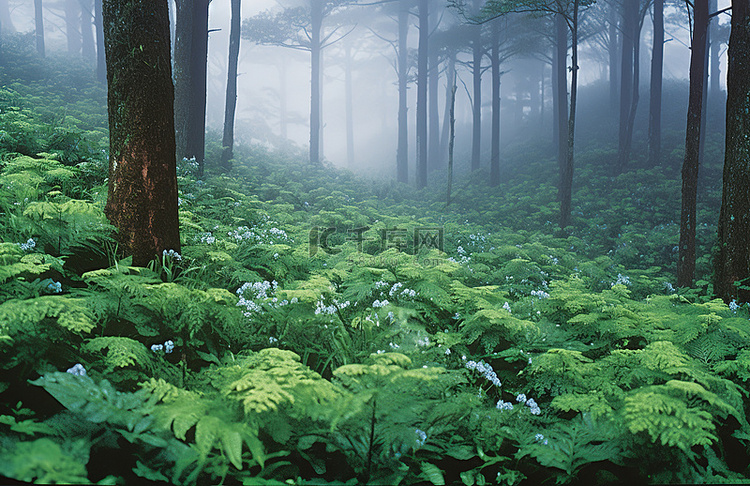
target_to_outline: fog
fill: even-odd
[[[395,42],[398,36],[396,9],[375,5],[351,5],[337,10],[323,20],[323,35],[332,34],[331,43],[322,52],[321,157],[329,163],[370,174],[391,177],[395,174],[398,102]],[[294,144],[305,151],[310,139],[310,52],[271,45],[260,45],[243,37],[240,50],[236,128],[236,142],[259,142],[276,148]],[[535,45],[509,57],[501,65],[501,155],[510,147],[530,139],[551,140],[552,127],[551,44],[541,30],[530,36]],[[212,0],[209,13],[209,35],[207,129],[220,131],[223,123],[230,13],[228,0]],[[684,5],[666,4],[665,11],[664,80],[686,80],[688,75],[690,34]],[[609,77],[606,31],[582,35],[579,48],[580,118],[589,117],[591,105],[586,103],[587,88],[598,86],[604,91]],[[458,171],[464,170],[471,152],[472,86],[469,50],[461,49],[457,56],[456,131],[455,151]],[[416,15],[411,14],[408,36],[411,69],[408,93],[409,168],[413,174],[416,142],[416,55],[419,32]],[[651,11],[644,18],[640,49],[640,113],[648,110],[648,89],[652,42]],[[65,52],[65,23],[58,2],[47,1],[45,9],[46,34],[50,52]],[[482,165],[488,164],[490,147],[491,81],[488,56],[484,56],[482,83]],[[353,161],[347,160],[345,76],[344,61],[346,48],[352,50],[352,79]],[[435,0],[437,26],[432,27],[431,39],[468,21],[455,9]],[[276,12],[305,2],[298,1],[244,0],[242,7],[242,20],[248,19],[264,11]],[[33,31],[33,2],[9,0],[14,27],[18,32]],[[439,123],[442,131],[447,93],[446,61],[441,57],[438,96]],[[523,25],[522,29],[538,29],[542,20],[531,20],[525,15],[516,14],[503,21],[506,26]],[[594,4],[581,18],[607,17],[606,4]],[[726,44],[721,47],[721,78],[726,72]],[[728,24],[727,15],[719,15],[719,23]],[[537,87],[537,93],[531,94],[530,83]],[[577,139],[585,138],[587,134],[578,132]]]

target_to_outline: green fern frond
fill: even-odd
[[[91,353],[98,353],[104,355],[103,361],[105,365],[104,373],[109,373],[113,371],[117,368],[124,368],[132,366],[137,366],[150,371],[154,368],[152,355],[142,343],[126,337],[112,336],[92,338],[83,344],[82,350]]]
[[[38,298],[23,300],[10,300],[0,305],[0,331],[11,337],[20,332],[34,333],[37,326],[53,322],[62,328],[77,334],[88,333],[94,328],[96,324],[90,311],[87,307],[84,299],[61,296],[43,296]]]

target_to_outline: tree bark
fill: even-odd
[[[105,52],[103,26],[102,13],[102,0],[94,0],[94,20],[96,35],[96,72],[97,80],[101,83],[106,83],[106,71]]]
[[[233,157],[234,133],[235,116],[237,97],[237,75],[240,44],[241,22],[241,0],[231,0],[231,19],[228,61],[228,68],[225,107],[225,112],[222,143],[223,148],[220,163],[221,167],[225,171],[231,170],[231,161]]]
[[[560,229],[567,227],[571,221],[572,199],[572,187],[574,172],[574,153],[576,110],[577,100],[578,58],[578,22],[579,0],[574,0],[573,7],[573,13],[571,21],[571,77],[570,100],[570,108],[568,120],[567,137],[567,150],[565,163],[561,172],[561,210]]]
[[[622,47],[621,68],[619,119],[618,156],[614,170],[615,174],[621,173],[625,168],[629,155],[632,132],[628,130],[632,103],[634,78],[634,56],[637,39],[636,35],[639,0],[624,0],[623,7]]]
[[[492,24],[491,67],[492,92],[491,137],[490,185],[495,188],[500,182],[500,89],[501,85],[500,60],[500,56],[499,52],[500,48],[500,30],[499,23],[497,20]]]
[[[454,68],[448,75],[447,83],[450,88],[450,93],[449,100],[445,100],[449,106],[449,131],[448,154],[448,179],[446,205],[451,204],[452,191],[454,156],[455,126],[455,104],[456,82],[456,73]]]
[[[320,165],[321,121],[321,35],[323,16],[323,6],[321,1],[311,1],[311,26],[310,30],[311,42],[310,53],[311,51],[311,99],[310,122],[310,140],[309,157],[311,164]]]
[[[714,290],[716,295],[728,302],[735,298],[740,302],[750,302],[750,293],[747,280],[750,276],[750,196],[750,131],[750,0],[733,0],[728,56],[726,124],[726,145],[723,178],[722,202],[718,230],[718,252],[715,262],[715,273]],[[740,282],[742,286],[735,286],[735,282]]]
[[[36,48],[37,52],[40,56],[45,57],[45,40],[44,31],[43,8],[42,0],[34,0],[35,12],[35,32]]]
[[[120,248],[133,257],[133,266],[144,266],[167,249],[180,250],[173,108],[173,89],[171,73],[168,12],[166,0],[104,0],[103,7],[108,84],[108,104],[110,139],[109,191],[105,211],[109,219],[118,230]]]
[[[8,0],[0,0],[0,30],[3,34],[14,33],[17,31],[12,21],[12,18],[10,12]]]
[[[438,90],[440,69],[439,52],[437,47],[434,43],[430,43],[428,57],[428,144],[428,170],[431,171],[440,168],[442,163],[442,157],[440,153],[440,126],[439,121],[440,115],[438,105]],[[430,26],[431,32],[435,30],[438,18],[438,9],[433,9],[430,14]]]
[[[664,23],[663,14],[664,0],[654,0],[653,9],[653,39],[650,80],[649,121],[648,141],[649,149],[649,164],[651,167],[658,165],[661,159],[661,122],[662,100],[662,88],[664,33]]]
[[[427,146],[428,142],[427,137],[427,88],[428,76],[427,72],[428,64],[429,6],[429,0],[420,0],[418,9],[419,13],[418,69],[417,76],[417,153],[416,182],[419,189],[426,187],[427,183]]]
[[[617,3],[612,1],[609,5],[609,38],[608,43],[609,65],[609,81],[610,107],[614,114],[616,113],[619,94],[619,83],[620,79],[619,64],[620,60],[618,56],[620,50],[619,42],[620,38],[618,25],[620,14]]]
[[[401,0],[399,5],[398,28],[399,32],[398,41],[398,133],[397,140],[397,181],[404,183],[408,183],[408,131],[407,108],[408,58],[408,52],[409,6],[408,0]]]
[[[721,37],[719,34],[718,18],[713,18],[709,24],[709,35],[711,40],[710,45],[710,79],[709,106],[719,106],[725,102],[724,95],[720,82],[721,76],[720,65]],[[717,9],[717,0],[710,0],[709,5],[709,11],[714,13]]]
[[[682,287],[688,287],[692,286],[695,270],[696,200],[700,153],[699,152],[705,72],[706,46],[706,40],[708,24],[708,0],[695,0],[694,7],[694,30],[691,44],[690,77],[690,86],[686,133],[685,156],[682,169],[682,200],[679,247],[677,270],[677,286]]]

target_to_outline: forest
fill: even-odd
[[[750,58],[750,0],[33,0],[0,1],[0,484],[351,485],[750,484]]]

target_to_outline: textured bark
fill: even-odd
[[[649,150],[649,165],[654,166],[660,163],[661,155],[661,123],[662,101],[663,58],[664,44],[664,23],[663,14],[664,0],[654,0],[653,9],[653,40],[651,64],[650,81],[649,120],[648,142]]]
[[[166,249],[180,250],[173,113],[173,88],[171,75],[168,11],[166,0],[103,0],[103,12],[108,84],[108,105],[110,136],[109,192],[105,211],[109,219],[118,230],[120,249],[133,256],[133,265],[144,266]]]
[[[345,51],[345,106],[346,128],[347,166],[353,170],[355,163],[354,138],[353,103],[353,86],[352,65],[353,63],[351,51],[351,45],[347,43],[344,47]]]
[[[710,73],[709,78],[710,82],[709,93],[709,106],[719,106],[726,101],[724,95],[721,85],[720,57],[722,40],[718,23],[718,18],[714,16],[709,25],[709,35],[711,40],[710,45]],[[710,0],[709,5],[709,11],[714,13],[717,9],[717,0]]]
[[[499,53],[500,47],[500,28],[497,21],[492,24],[491,65],[492,91],[491,135],[490,185],[494,187],[498,185],[500,181],[500,86],[501,88],[500,57]]]
[[[220,161],[221,168],[226,171],[231,170],[231,165],[230,161],[233,157],[234,133],[235,116],[237,97],[237,73],[240,44],[241,22],[241,0],[231,0],[231,18],[227,82],[225,104],[225,112],[222,143],[222,153]]]
[[[720,214],[718,232],[718,253],[716,258],[714,290],[718,296],[728,302],[735,298],[740,302],[750,302],[750,293],[748,279],[750,275],[750,194],[750,0],[733,0],[732,6],[731,30],[728,55],[726,126],[726,145],[723,178],[722,204]],[[734,286],[738,280],[743,287]]]
[[[408,183],[408,130],[407,107],[408,59],[408,51],[409,7],[408,0],[401,0],[399,8],[398,25],[399,32],[398,41],[398,114],[397,159],[396,163],[397,167],[397,181],[404,183]]]
[[[427,91],[428,47],[429,25],[429,0],[420,0],[418,9],[419,13],[418,69],[417,74],[417,157],[416,178],[417,188],[424,188],[427,184]]]
[[[692,286],[695,270],[696,202],[700,152],[701,124],[703,113],[703,103],[706,51],[706,40],[708,24],[708,0],[695,0],[694,7],[694,30],[691,44],[690,79],[690,84],[686,134],[685,155],[682,170],[682,199],[679,250],[677,268],[677,286],[686,287]]]
[[[446,205],[451,204],[451,197],[453,177],[454,155],[455,127],[455,104],[456,82],[456,73],[454,68],[449,74],[448,79],[448,84],[450,88],[449,102],[447,99],[447,105],[449,105],[449,131],[448,154],[448,179]]]
[[[97,64],[96,69],[97,80],[101,83],[106,83],[106,70],[105,53],[103,28],[102,11],[102,0],[94,0],[94,20],[96,35],[96,60]]]
[[[572,205],[572,188],[574,173],[574,149],[577,96],[578,62],[578,22],[579,0],[574,0],[572,17],[570,26],[571,34],[571,68],[570,109],[568,118],[567,133],[567,150],[565,162],[561,171],[561,192],[560,197],[561,207],[560,228],[564,228],[570,224]]]
[[[39,55],[43,57],[45,56],[45,39],[44,32],[43,9],[43,5],[42,0],[34,0],[35,14],[35,31],[36,49]]]
[[[210,0],[177,0],[174,71],[175,93],[175,120],[177,147],[177,156],[180,160],[184,158],[194,158],[198,165],[198,176],[202,178],[204,166],[207,65],[208,33],[208,9]]]
[[[428,134],[428,170],[432,171],[441,167],[442,161],[442,157],[440,153],[440,126],[439,121],[440,115],[438,105],[439,63],[438,47],[431,43],[429,47],[428,62]],[[435,31],[438,14],[438,9],[433,9],[430,15],[430,27],[431,31]]]

